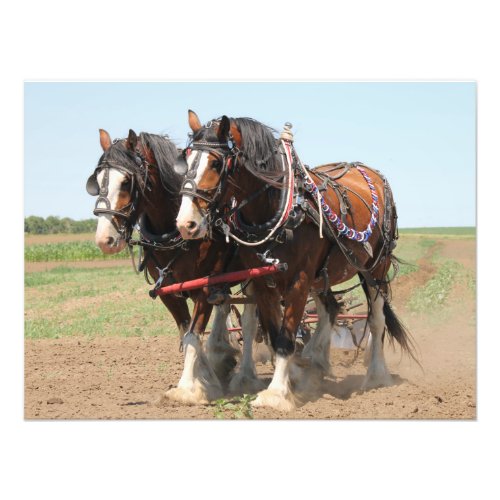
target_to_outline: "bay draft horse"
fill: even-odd
[[[290,140],[280,143],[275,137],[272,129],[252,119],[222,117],[202,126],[197,114],[189,110],[189,124],[193,132],[193,140],[186,150],[190,195],[183,197],[176,223],[184,238],[204,238],[211,230],[222,229],[227,238],[240,243],[240,258],[246,267],[260,266],[263,259],[269,261],[276,259],[288,265],[288,271],[274,275],[274,280],[259,279],[253,280],[258,311],[263,329],[268,332],[276,356],[274,374],[269,387],[258,394],[253,406],[266,406],[287,411],[297,406],[303,396],[319,390],[323,376],[329,372],[330,333],[339,307],[329,287],[345,282],[358,274],[367,298],[369,309],[368,321],[372,337],[371,347],[366,353],[367,372],[361,390],[392,384],[392,379],[384,360],[383,339],[386,331],[390,341],[396,340],[404,352],[415,358],[411,337],[390,306],[390,291],[387,278],[397,237],[397,218],[390,188],[384,177],[377,171],[360,164],[327,164],[309,171],[301,164]],[[309,293],[314,297],[320,318],[315,334],[303,350],[301,364],[309,367],[299,369],[292,362],[295,336],[301,320]],[[336,227],[325,215],[339,214]],[[207,203],[206,193],[213,193],[213,198]],[[198,147],[205,143],[211,147]]]
[[[87,192],[97,197],[94,213],[99,218],[95,237],[96,243],[105,254],[118,253],[130,243],[132,231],[136,224],[140,234],[139,243],[144,248],[144,258],[138,267],[146,269],[159,285],[189,280],[211,273],[223,272],[229,246],[221,239],[184,242],[176,227],[176,217],[181,201],[179,190],[183,179],[172,168],[178,155],[177,147],[165,136],[143,133],[138,136],[131,129],[127,139],[112,141],[108,133],[100,129],[100,142],[103,153],[94,172],[87,181]],[[208,301],[208,289],[189,291],[189,296],[195,303],[192,320],[185,296],[169,295],[160,296],[162,301],[172,315],[177,325],[185,355],[184,369],[178,385],[165,393],[166,398],[189,404],[203,403],[223,396],[222,384],[230,380],[230,390],[235,393],[255,391],[262,388],[262,383],[256,376],[251,351],[253,343],[246,341],[240,371],[234,375],[237,351],[229,344],[226,322],[230,305],[218,306],[211,333],[207,342],[207,356],[203,351],[199,336],[205,329],[213,307]],[[245,307],[242,320],[248,331],[256,330],[257,326],[255,306]]]

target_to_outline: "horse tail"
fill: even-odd
[[[396,341],[404,352],[410,357],[421,367],[421,366],[416,354],[416,347],[411,334],[407,327],[401,321],[392,308],[389,302],[384,298],[383,312],[385,317],[386,329],[389,336],[389,342],[392,343]]]

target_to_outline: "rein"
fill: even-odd
[[[282,172],[287,181],[286,190],[283,190],[280,202],[280,208],[275,216],[265,224],[252,226],[245,226],[245,230],[254,230],[257,232],[264,230],[269,232],[265,237],[258,241],[249,241],[241,239],[232,232],[229,225],[220,218],[215,221],[215,226],[220,228],[225,236],[228,242],[230,237],[239,244],[252,247],[262,245],[271,239],[275,234],[286,222],[293,206],[294,190],[294,174],[291,159],[288,155],[282,153]],[[232,208],[230,212],[223,217],[229,219],[233,228],[238,229],[238,225],[243,225],[240,218],[234,217],[238,211],[251,201],[271,187],[271,183],[266,183],[261,189],[243,201],[238,205]]]

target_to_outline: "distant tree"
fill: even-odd
[[[47,228],[47,232],[51,234],[55,234],[63,232],[62,231],[62,226],[60,218],[55,216],[48,216],[45,220],[45,221]]]
[[[75,233],[80,233],[95,232],[97,225],[97,220],[95,219],[84,219],[86,220],[73,221],[72,228],[72,232]]]
[[[97,225],[97,219],[74,220],[67,217],[62,218],[55,216],[49,216],[45,219],[37,216],[30,216],[25,218],[24,227],[25,233],[34,234],[45,234],[68,233],[80,233],[95,232]]]
[[[25,232],[33,234],[47,234],[47,229],[45,221],[42,217],[34,216],[29,217],[25,218]]]
[[[61,219],[61,232],[66,233],[71,233],[72,231],[72,225],[77,221],[74,221],[71,219],[67,217]]]

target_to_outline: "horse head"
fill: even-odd
[[[258,224],[270,218],[276,210],[275,202],[268,198],[273,190],[269,191],[272,186],[282,192],[284,185],[282,179],[286,176],[277,148],[277,140],[272,129],[251,118],[229,118],[225,115],[202,126],[196,114],[189,110],[189,124],[193,132],[192,141],[177,161],[177,171],[185,173],[185,179],[180,192],[183,196],[180,210],[177,217],[177,225],[184,239],[195,239],[202,238],[207,234],[209,227],[228,214],[237,211],[245,215],[250,215],[249,221]]]
[[[193,111],[189,110],[189,125],[192,131],[192,141],[179,157],[176,166],[176,171],[184,175],[184,181],[180,191],[182,198],[180,209],[177,218],[177,226],[184,239],[201,239],[207,235],[211,212],[220,204],[224,181],[227,177],[228,171],[231,165],[232,149],[229,144],[230,139],[238,148],[238,142],[241,138],[235,126],[230,121],[227,116],[209,122],[202,126],[198,117]]]
[[[103,153],[93,174],[89,177],[86,187],[88,193],[93,196],[97,196],[94,213],[98,218],[98,224],[95,239],[96,243],[105,254],[114,254],[120,252],[125,246],[140,212],[141,196],[146,188],[149,162],[143,147],[138,137],[134,131],[130,130],[127,139],[123,139],[112,141],[110,135],[104,130],[100,129],[100,142]]]

